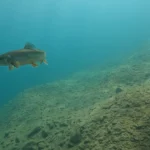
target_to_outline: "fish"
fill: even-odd
[[[26,43],[23,49],[15,50],[10,51],[6,53],[0,55],[0,66],[8,66],[9,70],[13,70],[15,68],[19,68],[20,66],[29,65],[33,65],[31,66],[36,67],[39,65],[36,63],[40,63],[40,64],[44,63],[48,65],[46,58],[46,52],[42,50],[36,48],[34,44],[27,42],[29,43]]]

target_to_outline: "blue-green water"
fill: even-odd
[[[10,72],[6,67],[0,67],[0,104],[3,104],[13,97],[19,92],[27,88],[43,83],[63,78],[74,72],[91,67],[96,65],[100,65],[111,60],[120,60],[123,56],[127,54],[141,43],[142,43],[150,38],[150,22],[149,18],[150,10],[150,1],[148,0],[140,1],[142,0],[128,0],[124,1],[118,0],[107,0],[103,1],[97,0],[23,0],[4,0],[0,2],[0,54],[10,50],[22,48],[27,41],[31,42],[41,49],[44,49],[47,53],[48,66],[42,65],[37,68],[33,68],[30,66],[21,67]]]

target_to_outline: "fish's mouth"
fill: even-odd
[[[0,65],[4,65],[8,64],[8,63],[7,59],[3,56],[0,56]]]

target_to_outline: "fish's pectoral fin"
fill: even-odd
[[[34,62],[33,62],[30,64],[34,67],[35,67],[39,66]]]
[[[29,42],[27,42],[24,47],[24,49],[27,49],[36,50],[36,49],[35,45]]]
[[[9,70],[13,70],[14,68],[14,66],[10,64],[9,67],[8,65]]]
[[[20,62],[18,61],[16,61],[10,64],[14,65],[16,68],[19,68],[20,64]]]

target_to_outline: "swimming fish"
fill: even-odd
[[[38,66],[37,62],[48,64],[46,58],[46,52],[42,50],[37,49],[34,45],[30,43],[26,43],[23,49],[18,50],[14,50],[3,54],[1,55],[0,56],[0,66],[8,66],[10,71],[11,70],[15,68],[13,67],[19,68],[21,66],[30,64],[31,65],[34,67],[37,67]]]

